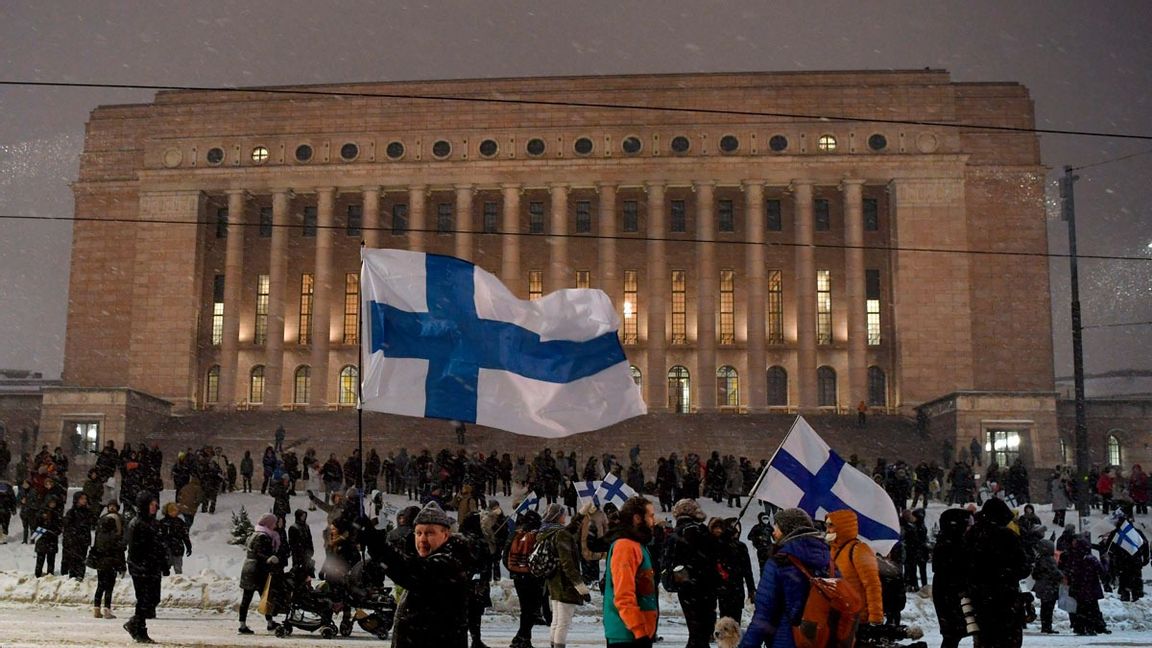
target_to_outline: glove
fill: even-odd
[[[190,548],[189,547],[186,551],[185,556],[187,557],[191,556],[192,552],[192,549]]]
[[[270,566],[277,566],[281,560],[277,556],[273,555],[266,560],[266,564]]]

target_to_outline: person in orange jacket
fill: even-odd
[[[603,601],[603,622],[607,646],[622,648],[651,648],[654,641],[659,614],[658,597],[655,573],[650,555],[646,547],[652,540],[652,529],[655,523],[654,505],[642,496],[636,496],[626,501],[620,510],[620,536],[610,546],[606,570]]]
[[[860,616],[860,623],[872,625],[882,624],[884,620],[882,589],[875,552],[868,544],[858,538],[858,519],[856,513],[850,510],[837,510],[826,515],[826,537],[830,545],[833,562],[844,580],[859,593],[865,604]]]

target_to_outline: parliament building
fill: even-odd
[[[497,276],[524,300],[565,288],[597,288],[607,292],[620,313],[620,338],[652,415],[703,435],[727,421],[793,413],[854,418],[862,401],[871,415],[929,424],[935,442],[961,449],[978,436],[1007,462],[1020,455],[1032,466],[1062,464],[1054,388],[1044,184],[1032,99],[1020,83],[956,83],[945,70],[645,75],[372,83],[159,93],[150,104],[102,106],[91,113],[75,194],[75,221],[63,385],[46,389],[40,428],[46,442],[82,444],[142,438],[168,418],[209,414],[336,417],[355,407],[360,304],[358,275],[361,245],[426,251],[469,259]]]

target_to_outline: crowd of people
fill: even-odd
[[[741,624],[748,603],[754,609],[740,646],[793,646],[789,631],[809,590],[802,573],[840,576],[860,597],[858,644],[904,635],[901,615],[908,594],[926,586],[932,563],[932,594],[946,648],[979,631],[982,646],[1017,646],[1037,599],[1042,633],[1053,632],[1053,611],[1060,596],[1077,601],[1071,627],[1083,635],[1108,632],[1097,603],[1105,590],[1116,588],[1125,602],[1144,596],[1140,571],[1148,561],[1148,542],[1133,554],[1113,541],[1122,525],[1147,512],[1147,477],[1138,465],[1126,472],[1110,466],[1079,482],[1058,466],[1046,481],[1054,513],[1050,527],[1038,518],[1030,502],[1029,475],[1019,460],[1005,471],[992,462],[984,472],[975,450],[945,473],[935,462],[877,461],[869,470],[900,512],[901,538],[892,551],[881,556],[859,537],[859,520],[851,510],[834,511],[816,521],[800,510],[764,506],[746,534],[737,516],[706,517],[700,499],[738,509],[767,462],[713,452],[706,461],[694,453],[657,457],[654,479],[646,480],[638,445],[629,451],[626,466],[609,452],[580,461],[576,453],[547,449],[530,458],[501,453],[370,451],[340,458],[286,445],[283,427],[256,460],[249,450],[234,464],[220,446],[179,451],[168,470],[174,498],[162,504],[164,456],[156,446],[118,449],[111,441],[99,452],[81,487],[69,493],[69,459],[58,447],[17,463],[16,488],[0,480],[0,521],[7,536],[11,515],[20,515],[24,542],[34,545],[37,575],[56,573],[56,553],[61,552],[60,573],[82,581],[88,567],[97,573],[92,616],[113,619],[111,592],[119,575],[131,575],[137,605],[124,627],[137,641],[150,642],[146,621],[155,617],[163,575],[182,572],[197,514],[215,514],[219,493],[259,491],[271,500],[244,541],[238,632],[249,635],[248,611],[256,601],[271,633],[293,597],[311,595],[319,583],[338,601],[362,579],[387,576],[397,588],[394,645],[486,648],[481,626],[493,581],[510,578],[519,602],[519,626],[510,648],[531,648],[533,626],[548,625],[550,646],[565,646],[574,611],[600,592],[605,636],[610,646],[649,646],[659,639],[659,588],[675,594],[689,632],[687,648],[707,647],[722,616]],[[1078,488],[1087,488],[1094,504],[1114,522],[1112,534],[1094,541],[1063,521]],[[641,494],[620,506],[581,504],[576,487],[581,480],[598,481],[611,472]],[[320,565],[307,516],[318,509],[325,517]],[[388,519],[380,513],[384,494],[404,496],[412,503]],[[532,493],[542,507],[506,514],[497,497],[512,505]],[[951,505],[930,530],[923,507],[937,499]],[[6,478],[10,456],[0,443],[0,478]],[[343,605],[341,627],[351,627],[351,606]],[[1033,594],[1021,593],[1019,582],[1032,575]],[[849,462],[863,470],[866,466],[854,455]],[[294,511],[292,497],[305,498]]]

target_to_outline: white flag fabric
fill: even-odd
[[[647,412],[617,334],[619,319],[606,293],[591,289],[563,289],[531,302],[517,299],[496,277],[469,262],[446,256],[388,249],[362,251],[361,290],[364,341],[361,407],[366,410],[475,423],[526,435],[555,438],[598,429]]]
[[[1118,527],[1113,542],[1133,556],[1145,542],[1143,537],[1134,527],[1130,521],[1126,521]]]
[[[598,508],[601,506],[600,500],[597,496],[597,492],[601,484],[601,480],[584,480],[574,482],[573,486],[576,490],[578,499],[578,510],[583,509],[585,505],[592,504]]]
[[[596,490],[595,496],[602,505],[612,502],[618,509],[628,499],[638,494],[622,480],[613,473],[609,472],[603,478],[600,482]]]
[[[802,417],[797,417],[789,433],[769,464],[753,496],[781,507],[803,509],[816,520],[835,510],[853,510],[859,520],[859,537],[879,553],[885,556],[900,539],[900,524],[894,504],[886,492],[868,476],[849,465],[823,441]]]

